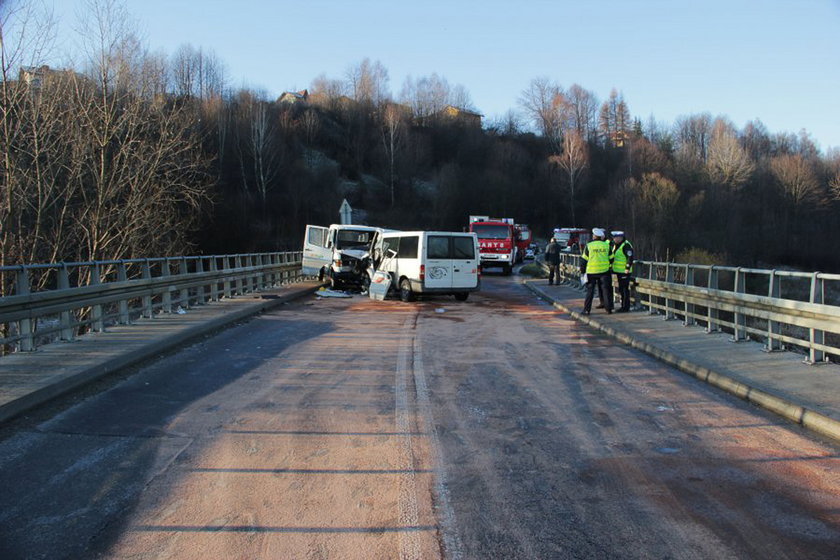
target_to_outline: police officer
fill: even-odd
[[[549,269],[548,285],[553,285],[556,274],[558,285],[560,282],[559,268],[560,258],[560,246],[554,237],[552,237],[548,245],[546,246],[544,260]]]
[[[612,293],[607,291],[607,283],[611,281],[612,258],[610,252],[610,244],[605,240],[606,234],[602,228],[592,228],[593,240],[587,244],[581,256],[581,273],[587,275],[586,294],[584,305],[583,314],[587,316],[590,312],[596,283],[598,285],[600,298],[604,302],[607,313],[613,313],[613,305],[612,298],[607,296]]]
[[[611,233],[613,240],[611,245],[612,269],[618,280],[618,289],[621,300],[621,307],[616,311],[622,313],[629,312],[630,308],[630,285],[632,268],[634,260],[634,253],[632,245],[626,238],[624,231],[612,231]]]

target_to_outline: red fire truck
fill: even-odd
[[[517,262],[523,262],[525,253],[532,241],[531,231],[528,225],[522,224],[515,224],[515,235],[517,251]]]
[[[511,274],[513,265],[518,261],[517,254],[517,235],[515,223],[512,218],[492,218],[488,216],[470,216],[469,231],[476,233],[479,245],[481,268],[501,267],[505,274]]]
[[[591,239],[591,234],[589,230],[582,228],[554,228],[553,235],[563,251],[574,253],[579,253]]]

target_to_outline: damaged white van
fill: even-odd
[[[376,272],[387,272],[391,277],[391,286],[397,290],[402,301],[411,301],[419,294],[450,294],[460,301],[467,300],[469,293],[480,289],[478,237],[473,233],[418,231],[410,232],[393,232],[385,231],[376,233],[371,246],[370,265],[364,282],[368,285]]]
[[[357,225],[342,225],[334,224],[327,227],[307,225],[306,229],[303,249],[302,268],[303,275],[316,276],[321,280],[329,280],[334,289],[361,285],[367,266],[367,256],[375,233],[387,231],[380,228]]]

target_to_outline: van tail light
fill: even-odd
[[[341,268],[342,264],[341,260],[336,258],[334,262],[336,267]]]
[[[420,278],[420,282],[424,282],[425,278],[425,265],[421,264],[420,267],[420,275],[419,273]]]

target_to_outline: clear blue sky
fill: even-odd
[[[535,76],[548,76],[566,87],[577,82],[604,99],[613,86],[623,92],[632,114],[645,120],[651,115],[670,124],[679,115],[705,111],[728,116],[741,128],[749,119],[760,118],[772,132],[808,130],[823,150],[840,145],[840,0],[506,0],[417,0],[410,2],[395,0],[126,0],[126,6],[136,18],[150,49],[172,53],[182,42],[213,49],[226,64],[232,84],[265,89],[272,97],[286,90],[307,87],[319,73],[342,79],[348,67],[366,57],[381,61],[390,73],[390,89],[397,95],[406,76],[422,76],[437,72],[453,84],[465,85],[477,108],[490,119],[517,106],[517,97]],[[81,0],[45,0],[54,3],[57,16],[65,22],[61,36],[66,37]]]

